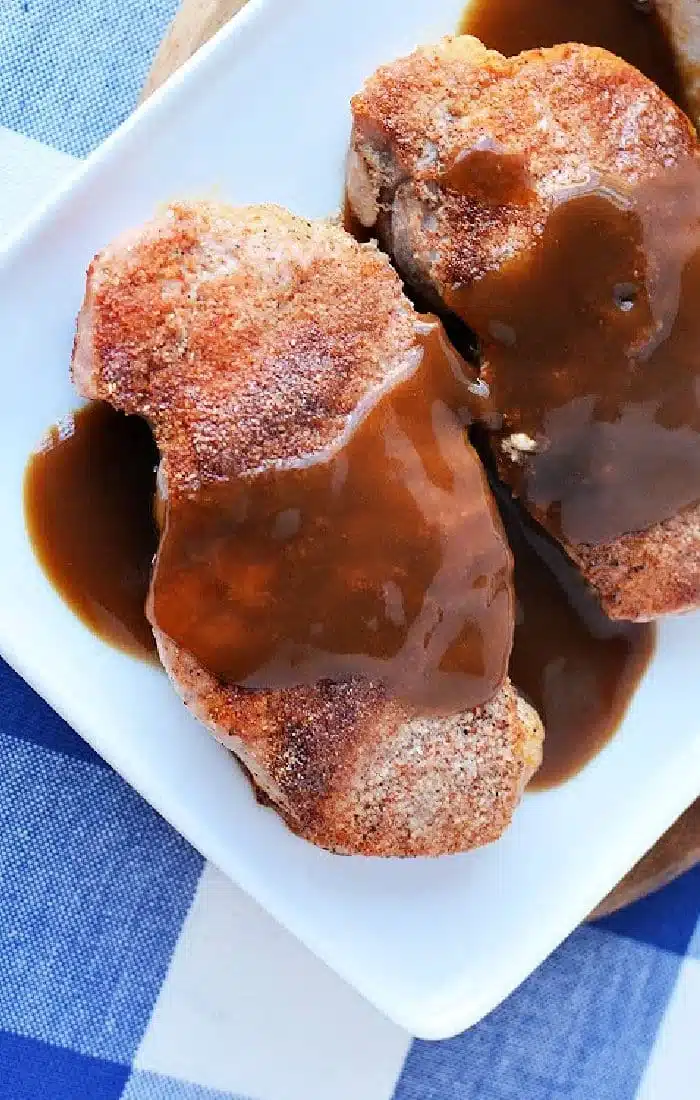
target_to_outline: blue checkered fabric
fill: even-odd
[[[0,124],[76,156],[85,155],[131,113],[153,53],[178,5],[178,0],[0,0]]]
[[[347,1069],[338,1072],[339,1056],[327,1060],[327,1080],[318,1080],[319,1048],[310,1040],[303,1064],[287,1029],[302,1008],[312,961],[290,951],[294,995],[273,1015],[274,988],[265,987],[266,1009],[255,1007],[254,980],[246,987],[238,963],[247,953],[251,930],[235,944],[228,942],[238,912],[233,902],[212,932],[195,900],[209,874],[201,857],[122,781],[6,666],[0,662],[0,1100],[254,1100],[561,1100],[700,1100],[700,867],[663,891],[617,915],[578,930],[511,998],[479,1025],[453,1040],[437,1043],[412,1041],[354,1001],[337,1010],[330,976],[314,976],[314,996],[330,998],[316,1019],[338,1013]],[[87,152],[130,112],[159,38],[176,8],[176,0],[0,0],[0,124],[76,156]],[[238,976],[214,999],[216,960],[209,981],[197,985],[192,969],[203,943]],[[281,952],[279,933],[261,913],[254,926],[260,953]],[[207,907],[216,908],[223,886],[209,881]],[[236,1034],[247,1027],[245,1043],[236,1048]],[[356,1092],[354,1075],[368,1069]]]

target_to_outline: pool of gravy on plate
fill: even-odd
[[[555,786],[578,772],[607,742],[614,733],[654,652],[655,630],[654,625],[613,621],[604,614],[595,595],[560,546],[527,515],[504,487],[494,482],[493,487],[514,558],[516,601],[514,640],[509,666],[509,675],[522,694],[534,705],[545,725],[544,760],[529,786],[535,790]]]
[[[102,640],[137,657],[156,659],[153,634],[143,611],[158,537],[153,512],[157,450],[148,425],[139,417],[128,417],[97,401],[81,408],[49,431],[41,447],[28,461],[24,483],[25,520],[32,545],[45,574],[74,613]]]

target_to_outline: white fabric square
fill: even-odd
[[[669,1002],[643,1077],[636,1100],[697,1100],[700,1095],[700,960],[688,957],[681,967],[672,997]]]
[[[135,1067],[196,1082],[207,1087],[269,1100],[389,1100],[410,1044],[410,1037],[369,1005],[210,864],[205,869],[171,961],[171,965],[135,1059]]]

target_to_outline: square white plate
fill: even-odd
[[[418,1036],[441,1037],[458,1032],[492,1009],[567,935],[700,791],[700,678],[697,674],[700,619],[697,614],[662,624],[657,654],[616,738],[574,781],[546,794],[528,795],[505,839],[478,852],[435,860],[389,861],[331,856],[295,838],[272,812],[256,805],[247,782],[228,756],[185,712],[162,673],[108,648],[80,625],[43,577],[27,540],[22,513],[22,477],[27,457],[50,424],[77,404],[67,375],[75,318],[82,296],[85,269],[93,254],[123,228],[146,219],[163,199],[216,193],[236,203],[273,200],[309,217],[333,213],[339,205],[349,124],[349,98],[376,65],[455,28],[460,0],[254,0],[243,13],[98,151],[65,189],[25,227],[0,255],[0,330],[3,336],[0,444],[0,648],[9,661],[75,728],[187,838],[391,1018]]]

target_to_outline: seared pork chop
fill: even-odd
[[[605,228],[607,193],[619,189],[623,207],[627,192],[684,165],[697,163],[698,142],[690,121],[652,82],[626,63],[601,49],[575,45],[528,51],[512,59],[486,49],[477,39],[466,36],[446,39],[380,68],[353,99],[353,128],[347,175],[348,200],[357,219],[374,231],[408,282],[437,307],[456,311],[481,341],[494,396],[506,380],[496,359],[490,376],[488,361],[492,349],[512,347],[511,361],[517,368],[520,332],[506,324],[490,324],[483,291],[503,272],[524,270],[534,255],[532,284],[540,277],[538,249],[552,215],[578,195],[593,195],[597,206],[587,213]],[[700,510],[690,477],[691,490],[682,505],[610,535],[570,537],[533,506],[533,514],[557,536],[598,593],[610,617],[642,620],[700,605]],[[500,475],[522,495],[537,452],[549,444],[524,434],[516,403],[495,406],[506,422],[495,446]],[[541,293],[529,312],[540,311],[543,333],[550,322],[548,294]],[[617,325],[631,324],[635,317],[621,287]],[[546,382],[561,373],[567,364],[554,361],[545,363]],[[551,329],[556,332],[562,310],[560,301],[552,306]],[[595,362],[595,330],[583,350]],[[551,466],[565,471],[567,456],[557,452]],[[651,343],[655,316],[639,332]],[[539,381],[531,372],[523,376],[526,390]],[[689,400],[693,404],[693,374],[688,370]],[[539,402],[540,392],[532,388],[532,401]],[[669,417],[673,427],[678,421],[677,410]],[[576,278],[576,254],[569,264]],[[603,479],[611,467],[601,461]],[[612,422],[618,413],[600,414]],[[581,393],[595,392],[595,381]]]
[[[373,246],[361,246],[331,223],[308,222],[273,206],[236,209],[204,202],[173,204],[146,226],[115,241],[91,263],[74,349],[73,375],[80,392],[149,419],[161,453],[159,479],[167,516],[175,501],[195,497],[200,490],[335,447],[359,403],[419,357],[426,321],[414,312],[386,258]],[[505,680],[492,698],[464,714],[429,716],[391,696],[383,684],[360,676],[270,690],[250,690],[218,678],[159,628],[151,597],[150,612],[161,659],[172,682],[192,712],[245,763],[254,780],[299,835],[334,851],[381,855],[434,855],[466,849],[495,839],[507,825],[523,788],[540,761],[542,730],[538,717]],[[493,509],[484,483],[481,509]]]

